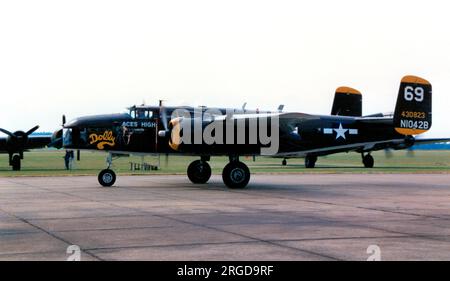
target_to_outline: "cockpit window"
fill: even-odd
[[[136,108],[138,109],[134,109],[130,110],[130,115],[131,115],[133,119],[149,119],[153,118],[153,111],[146,109]]]

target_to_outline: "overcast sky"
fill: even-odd
[[[448,112],[450,97],[450,22],[448,1],[262,1],[93,1],[0,1],[0,91],[1,95],[0,126],[9,130],[28,129],[37,124],[41,125],[41,131],[54,131],[61,123],[61,116],[64,112],[69,119],[82,115],[119,112],[129,105],[145,103],[156,104],[160,98],[172,105],[198,105],[239,107],[247,101],[247,108],[276,109],[279,104],[285,104],[285,110],[329,115],[335,88],[344,85],[359,89],[363,94],[363,114],[393,111],[401,78],[407,74],[419,75],[433,84],[433,127],[427,136],[450,136]]]

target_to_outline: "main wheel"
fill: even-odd
[[[365,168],[373,168],[374,166],[374,158],[369,154],[368,154],[363,157],[363,163]]]
[[[188,177],[191,181],[192,183],[197,184],[204,184],[210,179],[211,175],[211,168],[207,161],[197,160],[191,163],[188,167],[187,172]]]
[[[109,169],[105,169],[101,171],[98,176],[98,180],[101,185],[105,187],[109,187],[113,185],[114,184],[116,180],[116,176],[115,172]]]
[[[243,162],[233,161],[226,165],[223,170],[222,177],[224,182],[227,187],[234,189],[240,189],[246,187],[250,179],[250,172],[248,168]]]
[[[19,155],[14,155],[12,158],[11,166],[12,166],[13,171],[17,171],[21,170],[21,160]]]
[[[306,156],[305,159],[305,167],[308,168],[314,168],[317,160],[317,156]]]
[[[286,166],[287,165],[287,161],[288,160],[284,159],[282,161],[282,166]]]

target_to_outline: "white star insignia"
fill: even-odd
[[[349,130],[347,129],[343,129],[341,122],[338,129],[334,129],[334,130],[337,134],[336,135],[336,140],[340,138],[341,136],[344,139],[346,139],[345,133]]]
[[[323,131],[324,134],[334,134],[332,133],[336,132],[336,140],[340,138],[343,138],[345,141],[346,139],[346,134],[348,131],[349,135],[358,135],[358,129],[345,129],[342,127],[342,123],[340,123],[339,126],[339,128],[324,128]]]

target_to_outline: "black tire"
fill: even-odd
[[[109,169],[105,169],[101,171],[98,176],[98,180],[101,185],[105,187],[109,187],[113,185],[114,184],[116,180],[116,176],[115,172]]]
[[[236,161],[237,162],[231,162],[224,167],[222,175],[223,180],[226,186],[232,189],[241,189],[246,187],[250,179],[250,172],[248,168],[244,163]]]
[[[211,176],[211,168],[207,161],[197,160],[190,163],[190,164],[187,169],[187,173],[188,177],[192,183],[197,184],[203,184],[207,183]]]
[[[287,161],[288,160],[284,159],[282,161],[282,166],[286,166],[287,165]]]
[[[20,171],[21,169],[21,160],[19,155],[14,155],[12,158],[11,164],[13,172],[14,171]]]
[[[374,158],[369,154],[367,154],[367,155],[363,157],[363,163],[365,168],[373,168],[374,166]]]
[[[306,156],[305,159],[305,167],[308,168],[314,168],[317,160],[317,156]]]

